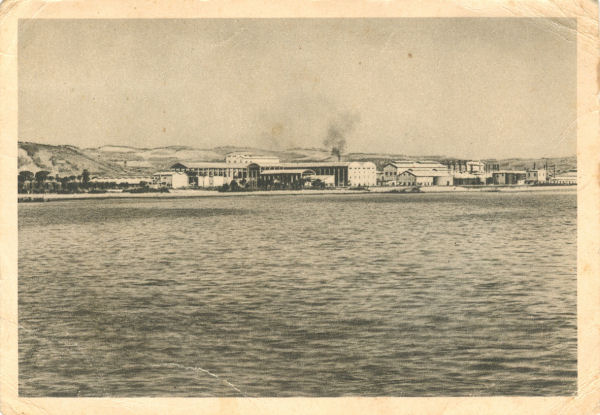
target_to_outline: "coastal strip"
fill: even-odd
[[[288,195],[301,196],[367,194],[387,194],[410,195],[429,193],[441,193],[504,192],[564,192],[575,193],[577,186],[571,186],[481,186],[475,187],[449,186],[433,186],[421,188],[393,187],[378,187],[361,190],[343,189],[301,190],[261,190],[245,192],[221,192],[214,190],[184,189],[173,189],[166,193],[137,193],[121,192],[99,193],[58,194],[56,193],[19,195],[18,203],[81,200],[130,199],[148,198],[159,199],[168,199],[214,197],[263,196],[281,196]]]

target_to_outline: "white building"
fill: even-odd
[[[277,158],[267,157],[260,163],[255,162],[244,164],[247,160],[240,158],[238,153],[228,155],[230,162],[177,162],[170,167],[171,172],[186,173],[190,176],[190,182],[201,187],[217,187],[223,184],[229,184],[234,180],[245,182],[251,179],[255,185],[270,184],[282,179],[281,175],[289,174],[288,180],[297,174],[296,170],[300,170],[300,176],[306,170],[311,170],[314,177],[326,176],[323,181],[326,186],[330,186],[333,177],[333,186],[377,186],[377,180],[376,164],[370,162],[315,162],[293,163],[281,163]],[[294,172],[284,172],[287,170],[294,170]],[[280,173],[270,173],[273,171],[280,171]],[[220,177],[220,179],[206,179]]]
[[[432,161],[396,161],[388,163],[384,166],[382,179],[383,185],[403,185],[402,183],[412,182],[406,185],[413,185],[413,179],[406,175],[398,177],[407,171],[414,172],[423,172],[432,177],[431,181],[433,185],[453,185],[453,179],[448,167],[438,162]],[[426,177],[426,175],[421,175],[418,177]],[[423,181],[428,182],[429,180]]]
[[[158,172],[153,174],[152,179],[152,184],[157,187],[178,188],[183,188],[189,186],[189,179],[187,174],[182,172],[170,171],[166,171],[164,172]]]
[[[485,163],[484,163],[480,161],[469,161],[466,163],[467,167],[467,173],[474,174],[484,174],[485,172]]]
[[[396,183],[401,186],[434,186],[432,185],[441,186],[453,186],[453,177],[446,172],[433,170],[406,170],[398,175]]]
[[[557,175],[549,179],[549,184],[564,185],[577,185],[577,170],[570,170],[570,171],[563,173]]]
[[[239,153],[235,152],[233,153],[228,153],[225,158],[225,163],[232,164],[248,165],[252,163],[259,163],[257,164],[266,163],[278,163],[280,162],[279,158],[273,156],[255,155],[248,153]]]
[[[371,162],[350,162],[348,165],[348,186],[377,186],[377,178],[376,165]]]
[[[534,184],[539,183],[546,183],[547,179],[547,171],[544,169],[534,169],[532,170],[527,170],[527,174],[525,182],[528,183]]]

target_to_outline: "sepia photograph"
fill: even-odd
[[[580,274],[584,192],[593,186],[581,164],[581,117],[578,43],[582,24],[577,16],[553,14],[549,16],[224,16],[143,18],[27,16],[16,21],[14,149],[10,202],[15,205],[14,237],[15,395],[29,404],[39,398],[174,398],[289,398],[339,398],[478,398],[513,397],[562,398],[565,403],[541,406],[545,413],[562,413],[582,393],[580,334],[588,324],[578,315],[583,307]],[[598,259],[586,261],[588,274]],[[251,413],[239,407],[229,413]]]

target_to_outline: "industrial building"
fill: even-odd
[[[194,162],[192,163],[176,163],[169,168],[174,171],[187,173],[190,178],[192,184],[201,187],[207,187],[202,185],[205,181],[197,178],[202,177],[224,177],[224,182],[228,183],[235,179],[247,179],[247,165],[221,162]]]
[[[279,164],[279,158],[270,156],[253,155],[249,153],[242,153],[234,152],[226,155],[225,162],[185,162],[175,163],[169,170],[186,173],[189,177],[190,185],[200,187],[217,187],[225,184],[229,184],[234,180],[247,180],[248,166],[255,161],[257,162],[273,164]]]
[[[454,180],[452,176],[445,172],[434,171],[418,170],[417,171],[407,170],[397,176],[397,185],[404,186],[452,186]]]
[[[484,163],[480,161],[469,161],[466,163],[467,169],[467,173],[474,174],[481,174],[485,173],[485,167],[486,167],[485,163]]]
[[[300,169],[280,169],[263,171],[257,179],[256,184],[260,187],[268,187],[277,185],[284,186],[296,184],[305,186],[305,185],[310,183],[316,175],[315,170],[299,168]],[[329,178],[334,176],[325,176]]]
[[[492,173],[493,184],[498,185],[506,185],[525,184],[527,176],[527,171],[500,170]]]
[[[186,173],[174,171],[166,171],[164,172],[158,172],[153,174],[152,178],[152,182],[153,186],[158,187],[174,188],[173,189],[188,187],[190,185],[188,176]]]
[[[439,186],[450,186],[454,184],[454,180],[446,165],[433,161],[395,161],[386,164],[383,168],[383,174],[382,181],[383,185],[399,186],[415,185],[430,186],[434,185]]]
[[[527,170],[527,174],[526,178],[525,183],[530,184],[535,184],[546,183],[547,181],[547,171],[544,169],[533,169],[531,170]]]
[[[273,171],[280,171],[279,175],[284,174],[297,175],[299,170],[307,177],[312,174],[306,171],[309,170],[314,176],[329,176],[333,177],[334,186],[338,187],[376,186],[377,182],[376,167],[374,163],[370,162],[307,162],[303,163],[253,163],[248,166],[248,181],[254,185],[257,186],[269,181]],[[331,182],[332,178],[329,178],[325,180]],[[281,171],[287,171],[290,173],[281,173]]]
[[[476,175],[484,175],[491,178],[491,172],[499,170],[499,165],[492,163],[485,163],[479,160],[470,160],[472,161],[465,160],[447,159],[440,162],[447,167],[453,175],[464,173]]]
[[[377,180],[376,165],[371,162],[324,162],[282,163],[276,158],[235,153],[229,156],[229,162],[208,162],[176,163],[171,166],[171,171],[185,173],[190,177],[190,185],[201,187],[214,187],[229,184],[234,180],[242,182],[249,181],[251,186],[257,186],[295,183],[301,179],[308,181],[314,181],[318,180],[324,185],[330,187],[349,186],[353,187],[364,186],[377,186]],[[244,159],[247,161],[248,157],[257,162],[246,164],[240,160]]]
[[[549,184],[562,185],[577,185],[577,170],[571,170],[564,173],[559,174],[549,179]]]
[[[481,185],[486,184],[489,176],[485,174],[474,173],[462,172],[457,172],[453,174],[454,181],[454,185],[460,186],[471,185]]]

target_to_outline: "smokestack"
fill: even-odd
[[[340,161],[346,147],[346,137],[352,133],[356,124],[359,120],[359,115],[346,112],[338,115],[335,119],[331,121],[328,127],[327,135],[324,141],[324,146],[331,148],[331,154],[337,157],[338,161]]]

